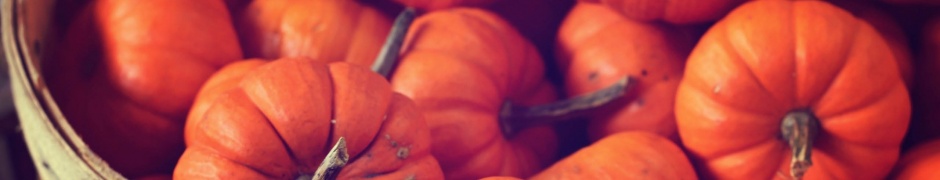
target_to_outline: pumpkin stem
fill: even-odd
[[[632,86],[631,79],[629,76],[625,76],[614,84],[608,87],[589,94],[573,97],[568,99],[547,104],[526,107],[517,105],[507,101],[502,107],[500,114],[500,120],[503,132],[506,137],[510,137],[520,130],[528,127],[565,121],[580,117],[610,102],[623,96],[628,88]]]
[[[402,44],[403,44],[406,34],[416,16],[415,10],[409,7],[400,13],[396,19],[392,28],[386,40],[374,62],[371,69],[384,77],[388,78],[398,58]]]
[[[804,110],[799,110],[788,113],[784,118],[781,127],[782,136],[788,143],[792,150],[792,154],[790,168],[790,174],[793,179],[801,179],[804,174],[812,165],[811,154],[813,142],[818,133],[819,123],[817,119],[812,112]]]
[[[314,175],[312,179],[315,180],[336,179],[343,167],[348,163],[349,157],[346,145],[346,141],[344,137],[340,137],[336,145],[332,148],[316,170]]]

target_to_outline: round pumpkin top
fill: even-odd
[[[448,179],[474,179],[497,175],[514,176],[527,176],[533,174],[546,165],[554,156],[557,147],[554,133],[550,127],[537,127],[524,130],[508,138],[503,135],[498,118],[505,102],[528,105],[551,102],[555,95],[552,88],[544,78],[543,62],[533,46],[522,37],[508,24],[492,13],[480,9],[464,8],[455,8],[450,10],[433,11],[416,19],[408,32],[399,64],[391,80],[393,89],[415,100],[417,106],[425,112],[432,136],[432,152],[439,160]]]
[[[641,131],[632,131],[613,134],[597,141],[591,145],[583,148],[571,155],[557,162],[550,167],[528,179],[653,179],[679,179],[688,180],[697,179],[694,169],[682,150],[670,140],[652,133]]]
[[[907,128],[910,111],[908,94],[890,49],[883,39],[871,26],[841,9],[822,1],[768,1],[752,1],[737,8],[708,31],[690,55],[683,80],[677,93],[676,114],[681,138],[705,178],[730,179],[786,179],[791,177],[791,167],[806,167],[807,161],[792,161],[794,156],[810,158],[811,164],[803,177],[810,179],[857,179],[885,177],[898,156],[900,143]],[[794,150],[784,138],[788,132],[806,135],[803,143],[808,143],[811,154]],[[791,126],[791,119],[809,119],[818,126],[818,131],[783,129]]]
[[[275,1],[255,0],[233,10],[235,22],[246,58],[255,58],[274,59],[292,57],[304,57],[320,61],[344,61],[363,66],[367,66],[372,64],[388,33],[391,26],[391,18],[387,17],[374,7],[365,5],[353,0],[279,0]]]
[[[340,179],[373,177],[439,179],[443,176],[435,158],[429,153],[430,139],[423,117],[408,98],[393,92],[385,79],[366,68],[343,62],[326,64],[303,58],[291,58],[267,62],[260,60],[243,61],[229,65],[212,77],[201,90],[188,119],[185,131],[187,147],[176,168],[173,178],[270,179],[294,179],[312,174],[327,154],[327,150],[341,137],[346,138],[350,161],[339,174]]]
[[[182,134],[185,117],[199,88],[210,75],[227,63],[242,59],[235,32],[224,3],[220,1],[180,1],[176,0],[150,1],[103,0],[90,2],[77,14],[65,30],[55,49],[43,61],[43,75],[60,110],[75,131],[90,148],[113,168],[128,179],[156,173],[170,173],[176,160],[184,148]]]
[[[666,137],[677,138],[674,112],[675,92],[681,79],[686,58],[692,47],[692,37],[684,34],[676,28],[662,23],[643,22],[626,18],[608,8],[598,4],[581,2],[574,7],[560,28],[557,50],[559,67],[564,74],[566,92],[571,96],[577,96],[595,92],[613,84],[625,76],[630,76],[635,84],[630,97],[623,100],[606,112],[592,115],[592,120],[589,124],[589,134],[592,140],[596,140],[613,133],[630,130],[641,130],[653,132]]]

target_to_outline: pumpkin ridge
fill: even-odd
[[[819,100],[827,94],[834,85],[836,80],[840,78],[846,67],[845,66],[850,59],[849,55],[853,54],[859,48],[859,44],[855,42],[861,37],[859,32],[861,27],[858,27],[859,23],[864,23],[857,19],[856,17],[852,16],[854,21],[856,22],[856,28],[848,28],[853,30],[852,35],[848,36],[849,40],[848,43],[853,45],[845,50],[841,54],[836,60],[842,60],[839,66],[839,70],[831,77],[827,83],[828,86],[822,90],[822,92],[815,97],[806,101],[811,103],[809,104],[795,104],[798,106],[804,106],[796,108],[810,108],[810,111],[819,118],[820,122],[824,119],[828,119],[820,116],[814,111],[813,112],[812,107],[815,107]],[[796,78],[798,82],[798,77],[802,75],[807,75],[804,73],[815,73],[813,72],[807,72],[799,73],[800,66],[799,61],[795,61],[796,69]],[[794,86],[795,92],[799,93],[800,89],[797,87],[802,83],[796,82]],[[800,23],[794,22],[794,28],[793,32],[797,34],[796,26],[802,25]],[[794,57],[799,57],[797,52],[798,50],[794,47]],[[792,96],[796,98],[802,98],[797,95]],[[796,11],[796,8],[792,8],[791,11]]]
[[[746,62],[743,55],[737,49],[730,41],[728,37],[730,32],[724,29],[719,42],[720,44],[716,46],[719,47],[730,57],[724,57],[730,59],[735,59],[730,61],[731,62],[738,64],[739,70],[743,71],[748,73],[741,75],[746,75],[750,81],[751,81],[759,87],[762,92],[760,93],[764,94],[772,100],[777,102],[769,102],[766,104],[780,104],[787,101],[782,101],[782,99],[769,90],[763,81],[759,78],[758,78],[750,64]],[[755,111],[759,112],[770,111],[775,111],[772,109],[766,110],[757,110],[759,109],[763,109],[763,107],[740,107],[736,106],[733,108],[749,111]],[[706,86],[706,89],[699,89],[702,90],[706,90],[711,88]],[[730,104],[726,102],[722,102],[722,104]],[[721,101],[727,101],[720,99],[715,99]],[[725,23],[723,26],[727,26]],[[713,63],[715,61],[710,61]]]
[[[778,141],[780,140],[778,137],[778,133],[764,133],[768,137],[758,138],[750,143],[735,143],[735,146],[741,146],[731,148],[727,146],[723,146],[722,150],[713,152],[707,157],[719,157],[726,156],[723,154],[728,154],[733,153],[744,150],[748,148],[747,146],[755,145],[766,142],[759,139]],[[775,117],[774,115],[755,113],[754,111],[744,110],[728,106],[724,103],[718,102],[708,98],[708,101],[711,101],[710,106],[724,106],[721,111],[734,111],[726,114],[749,114],[758,116],[769,117]],[[771,124],[779,124],[775,121],[771,122],[764,122]],[[700,95],[692,95],[695,96],[702,96]],[[703,93],[709,93],[707,92],[700,92]],[[762,121],[760,120],[753,120],[756,121]],[[779,129],[778,127],[774,129]]]
[[[357,10],[360,13],[345,13],[344,16],[356,16],[349,19],[355,19],[354,24],[353,31],[349,33],[344,33],[354,37],[347,37],[345,42],[349,44],[341,47],[345,48],[341,51],[345,52],[341,59],[348,60],[351,62],[357,62],[357,61],[349,58],[356,56],[352,53],[358,53],[352,51],[354,45],[358,42],[354,40],[362,36],[355,36],[360,32],[364,29],[359,27],[363,26],[363,19],[367,17],[361,15],[363,11],[365,5],[358,6],[354,6],[356,12]],[[372,58],[368,58],[367,61],[371,62],[375,57],[373,56]],[[350,157],[350,161],[352,161],[352,157]],[[370,64],[362,64],[365,65],[372,65]],[[355,3],[359,3],[358,1]],[[378,54],[378,52],[375,53]]]
[[[489,22],[467,14],[467,12],[458,12],[457,14],[462,20],[454,22],[462,22],[463,26],[468,27],[477,27],[473,24],[481,24],[486,26],[488,30],[484,31],[478,31],[478,33],[487,33],[488,35],[497,36],[496,40],[498,41],[497,45],[487,45],[488,49],[497,51],[506,56],[498,56],[504,61],[501,61],[505,67],[511,68],[511,63],[509,62],[514,60],[509,58],[510,56],[509,52],[507,39],[502,30]],[[481,69],[481,73],[487,76],[500,93],[504,102],[509,93],[510,79],[506,78],[496,78],[499,76],[493,70],[480,63],[477,61],[464,58],[461,58],[461,61],[476,65],[475,67]],[[497,46],[500,48],[493,48]],[[476,12],[475,10],[470,12]]]
[[[286,150],[290,149],[283,144],[283,139],[280,134],[270,121],[270,120],[262,111],[248,96],[246,92],[240,88],[229,89],[222,95],[217,97],[216,99],[221,99],[225,96],[225,100],[232,99],[231,95],[239,95],[247,101],[242,103],[252,103],[249,105],[245,105],[241,108],[249,108],[253,111],[258,113],[264,119],[262,120],[267,127],[264,131],[268,131],[278,137],[282,142],[282,147],[279,149],[284,149],[288,156],[288,157],[292,158],[290,153]],[[187,146],[187,150],[189,146],[202,147],[211,150],[212,154],[222,157],[227,160],[231,161],[253,170],[263,175],[270,177],[278,177],[278,174],[271,174],[277,172],[268,172],[263,169],[265,167],[255,167],[249,163],[240,161],[234,157],[225,156],[223,151],[220,151],[220,148],[230,151],[235,151],[226,147],[219,147],[213,148],[208,144],[198,141],[219,141],[219,139],[212,137],[204,137],[199,139],[209,138],[212,140],[197,140],[191,145]],[[213,110],[217,111],[214,107],[224,104],[217,100],[212,103],[205,114],[206,115],[210,115]],[[197,126],[197,128],[204,129],[217,129],[217,126],[209,126],[201,125],[207,121],[203,120]],[[290,166],[294,166],[296,168],[295,162],[291,162]],[[292,175],[297,172],[291,172]]]
[[[259,169],[240,162],[235,161],[231,159],[221,155],[218,151],[203,144],[196,144],[192,146],[188,146],[186,151],[190,151],[189,147],[193,148],[192,151],[203,151],[202,153],[205,155],[209,155],[215,157],[219,157],[218,159],[226,161],[231,162],[234,164],[242,165],[241,166],[254,171],[256,173],[265,176],[268,178],[274,179],[276,176],[271,175],[264,172]],[[174,168],[174,174],[176,170]]]
[[[814,103],[809,106],[815,109],[818,105],[823,97],[825,97],[831,93],[830,90],[836,83],[835,82],[841,79],[844,74],[845,65],[849,63],[850,60],[858,61],[867,59],[861,59],[857,58],[853,59],[848,56],[862,50],[860,46],[862,43],[856,43],[862,34],[858,33],[862,27],[858,28],[852,28],[856,30],[850,41],[853,46],[845,53],[843,58],[846,59],[841,65],[839,72],[832,78],[828,84],[829,85],[823,92],[815,101],[809,101]],[[821,122],[824,122],[824,119],[828,120],[828,119],[865,108],[865,107],[878,104],[876,103],[863,103],[859,104],[849,105],[853,107],[842,108],[841,112],[833,112],[830,114],[828,113],[823,115],[815,114],[820,117]],[[892,88],[880,88],[883,89],[880,93],[873,93],[882,95],[878,97],[865,102],[873,101],[878,102],[891,96],[884,95],[890,93]],[[864,23],[864,22],[857,21],[857,22]]]

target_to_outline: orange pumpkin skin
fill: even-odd
[[[781,123],[784,115],[794,110],[810,110],[819,120],[819,130],[812,146],[812,165],[803,177],[807,179],[842,179],[883,178],[897,159],[901,140],[907,127],[910,110],[908,95],[889,47],[872,27],[848,13],[822,1],[768,1],[749,2],[736,9],[709,30],[690,55],[677,95],[676,110],[678,130],[684,144],[704,178],[728,179],[770,179],[789,178],[791,149],[781,138]]]
[[[366,66],[371,65],[383,43],[391,26],[391,19],[375,8],[370,6],[366,6],[356,1],[344,0],[282,0],[274,1],[256,0],[249,2],[240,2],[245,4],[243,8],[234,8],[236,24],[246,57],[251,58],[277,59],[284,57],[306,57],[314,60],[329,61],[343,60],[354,64]]]
[[[530,178],[534,180],[541,179],[697,179],[694,169],[682,150],[670,140],[649,132],[637,131],[632,131],[613,134],[577,151],[573,154],[557,162],[552,166]]]
[[[424,10],[429,11],[438,10],[457,7],[460,6],[481,6],[489,4],[498,1],[496,0],[394,0],[406,6]]]
[[[671,23],[678,24],[687,24],[708,22],[717,20],[721,18],[732,9],[747,0],[672,0],[668,1],[656,0],[580,0],[588,2],[601,3],[611,8],[629,18],[646,21],[653,21],[660,20]]]
[[[937,166],[940,166],[940,140],[935,140],[921,144],[907,151],[903,154],[894,168],[890,179],[908,180],[909,179],[936,179],[940,178],[940,171],[937,171]]]
[[[52,94],[63,114],[75,131],[94,152],[125,177],[132,178],[148,175],[171,172],[174,164],[184,148],[182,134],[185,117],[200,86],[216,70],[226,63],[241,59],[241,53],[224,4],[220,1],[121,1],[103,0],[89,3],[68,28],[55,54],[44,65],[44,73]]]
[[[389,84],[380,76],[362,67],[343,62],[325,64],[304,58],[291,58],[266,63],[261,60],[243,61],[229,65],[213,76],[202,90],[187,122],[186,133],[187,148],[174,171],[174,179],[295,179],[300,176],[312,174],[335,142],[341,137],[346,137],[350,161],[339,174],[339,179],[384,178],[395,178],[442,179],[443,175],[435,158],[429,154],[430,138],[423,117],[410,100],[402,95],[391,92]]]
[[[583,2],[576,5],[570,13],[560,30],[557,50],[560,69],[564,74],[567,93],[571,96],[588,94],[610,86],[625,76],[631,76],[634,84],[630,97],[619,103],[610,111],[594,115],[588,129],[591,139],[596,140],[613,133],[632,130],[642,130],[677,139],[674,111],[675,93],[682,76],[685,60],[692,47],[692,38],[665,24],[641,22],[625,18],[613,11],[601,5]]]
[[[556,153],[557,144],[553,130],[549,127],[543,126],[524,129],[508,139],[502,133],[498,119],[503,103],[509,101],[516,104],[527,105],[546,103],[552,101],[555,93],[543,76],[544,72],[542,61],[532,45],[527,42],[505,22],[493,14],[483,10],[467,8],[457,8],[428,13],[415,20],[407,35],[399,64],[391,80],[393,89],[413,99],[419,108],[425,112],[432,137],[432,152],[439,160],[447,179],[476,179],[491,176],[507,176],[524,177],[535,173],[549,163]]]

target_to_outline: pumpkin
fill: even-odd
[[[563,159],[541,172],[529,178],[534,180],[539,179],[697,179],[693,167],[682,150],[670,140],[652,133],[640,131],[632,131],[613,134],[595,142],[591,145],[583,148]]]
[[[907,180],[910,179],[935,179],[940,178],[940,171],[937,171],[935,167],[940,166],[940,140],[932,140],[932,141],[918,145],[912,149],[907,151],[903,154],[892,172],[891,179]]]
[[[222,1],[139,1],[101,0],[90,3],[69,26],[53,55],[46,59],[42,69],[51,93],[59,108],[74,130],[91,149],[114,169],[126,177],[131,178],[158,173],[170,173],[175,162],[184,148],[182,134],[185,117],[199,88],[208,77],[224,64],[241,59],[241,52],[225,6]]]
[[[358,65],[367,66],[372,64],[382,45],[391,25],[391,19],[374,7],[364,5],[357,1],[343,0],[285,0],[271,1],[257,0],[255,1],[234,3],[235,22],[246,57],[251,58],[276,59],[283,57],[306,57],[310,59],[324,61],[346,61]]]
[[[394,0],[397,2],[409,7],[413,7],[421,10],[430,11],[443,9],[456,7],[461,6],[482,6],[490,4],[498,0]]]
[[[590,139],[596,140],[610,134],[631,130],[642,130],[652,132],[667,137],[677,138],[674,111],[675,93],[682,76],[685,59],[691,50],[692,37],[683,33],[675,27],[660,23],[642,22],[625,18],[608,8],[598,4],[580,2],[573,8],[561,28],[558,37],[557,57],[560,71],[564,73],[565,89],[569,95],[576,96],[594,92],[609,86],[625,76],[633,77],[634,85],[629,97],[618,103],[616,107],[604,112],[595,114],[589,124]]]
[[[936,71],[940,68],[940,16],[934,16],[931,20],[926,23],[923,28],[921,34],[921,51],[917,68],[914,87],[912,91],[914,107],[914,115],[906,140],[909,145],[913,145],[933,139],[940,138],[940,112],[937,111],[940,107],[940,82],[936,77],[940,77],[940,72]]]
[[[544,78],[543,62],[533,46],[522,37],[508,24],[493,13],[484,10],[471,8],[455,8],[445,11],[432,11],[416,19],[408,32],[401,52],[400,61],[391,78],[392,89],[413,99],[417,105],[425,114],[432,138],[431,152],[439,161],[447,179],[474,179],[497,175],[523,177],[533,174],[548,164],[555,155],[557,146],[555,135],[551,127],[543,126],[522,129],[512,135],[504,134],[501,127],[500,116],[505,104],[533,105],[552,101],[555,95],[552,87]]]
[[[363,67],[345,62],[324,63],[306,58],[288,58],[268,62],[256,59],[230,64],[213,76],[200,91],[186,126],[186,138],[187,148],[180,159],[174,173],[174,179],[198,179],[209,178],[232,179],[295,179],[312,175],[327,154],[329,146],[345,138],[350,162],[338,173],[338,179],[367,178],[408,179],[442,179],[443,175],[436,160],[430,153],[430,136],[422,115],[408,98],[393,92],[385,79]]]
[[[675,108],[679,135],[703,178],[728,179],[779,179],[804,177],[808,179],[849,179],[884,178],[897,159],[901,140],[909,124],[910,106],[907,92],[890,48],[874,28],[849,13],[823,1],[782,1],[767,0],[749,2],[737,8],[711,28],[698,43],[688,59],[684,78],[679,86]]]
[[[580,0],[586,2],[601,3],[611,8],[629,18],[646,21],[663,21],[678,24],[687,24],[711,22],[721,18],[732,9],[746,0],[673,0],[669,1],[655,0]]]

